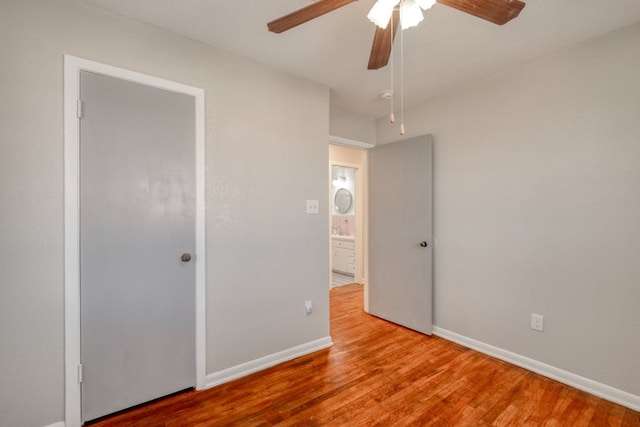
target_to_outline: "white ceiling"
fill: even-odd
[[[388,102],[379,99],[379,93],[390,86],[389,66],[373,72],[366,69],[374,30],[366,15],[375,0],[360,0],[281,34],[267,32],[266,22],[310,4],[310,0],[83,0],[91,4],[278,68],[331,87],[331,102],[333,107],[373,117],[385,116],[389,108]],[[425,20],[417,27],[404,31],[405,84],[405,106],[415,105],[441,92],[486,78],[559,49],[640,21],[640,0],[523,0],[528,3],[519,17],[503,26],[495,25],[439,4],[425,12]],[[398,34],[394,51],[397,61],[400,51]]]

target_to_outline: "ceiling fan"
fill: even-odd
[[[518,0],[418,0],[404,0],[399,3],[418,3],[424,9],[436,2],[448,6],[498,25],[503,25],[519,15],[520,11],[525,7],[525,3]],[[387,25],[377,22],[373,43],[367,69],[375,70],[388,65],[392,45],[401,15],[395,7],[399,2],[395,0],[377,0],[375,7],[391,7]],[[314,3],[268,23],[268,30],[275,33],[281,33],[358,0],[319,0]],[[424,4],[430,5],[425,8]]]

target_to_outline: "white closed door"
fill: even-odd
[[[372,148],[368,151],[369,177],[368,235],[369,269],[369,310],[370,314],[426,334],[431,334],[432,330],[432,141],[429,135]]]
[[[90,72],[81,72],[80,89],[83,111],[80,123],[80,272],[81,303],[82,421],[88,421],[195,385],[195,102],[194,97]]]

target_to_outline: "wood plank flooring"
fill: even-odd
[[[130,426],[217,426],[226,425],[249,426],[409,426],[640,426],[640,413],[615,404],[437,337],[428,337],[365,314],[362,305],[362,285],[354,284],[331,289],[331,334],[335,344],[332,348],[314,353],[232,382],[204,391],[189,391],[92,423],[93,427]]]

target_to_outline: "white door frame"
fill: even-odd
[[[329,135],[329,143],[331,144],[340,145],[352,148],[370,149],[376,146],[374,144],[357,140],[341,137],[333,135]]]
[[[65,427],[81,426],[81,390],[79,381],[81,356],[80,351],[80,305],[79,188],[79,137],[78,102],[80,94],[80,71],[87,71],[134,82],[153,87],[193,96],[195,101],[196,169],[196,253],[194,258],[196,273],[195,335],[196,373],[196,389],[205,389],[205,363],[206,359],[205,336],[205,221],[204,217],[205,203],[204,125],[205,121],[204,106],[204,90],[174,82],[67,55],[64,58],[64,270],[65,392]]]
[[[361,235],[359,248],[361,252],[362,266],[362,270],[357,269],[356,274],[360,275],[363,282],[364,292],[364,311],[369,312],[368,273],[368,188],[368,178],[367,176],[368,166],[366,155],[362,165],[356,165],[340,162],[329,162],[329,175],[331,178],[332,168],[333,165],[350,167],[356,169],[356,188],[360,188],[360,192],[362,211],[360,218],[359,229]],[[362,150],[366,153],[368,149],[375,147],[374,144],[332,135],[329,135],[329,144],[337,145]],[[329,237],[330,258],[330,264],[329,275],[331,284],[332,265],[333,253],[331,237]],[[329,209],[329,224],[331,224],[333,210]],[[331,194],[331,184],[329,184],[329,194]],[[329,199],[329,206],[332,206],[332,201]],[[331,229],[329,233],[331,236]]]

